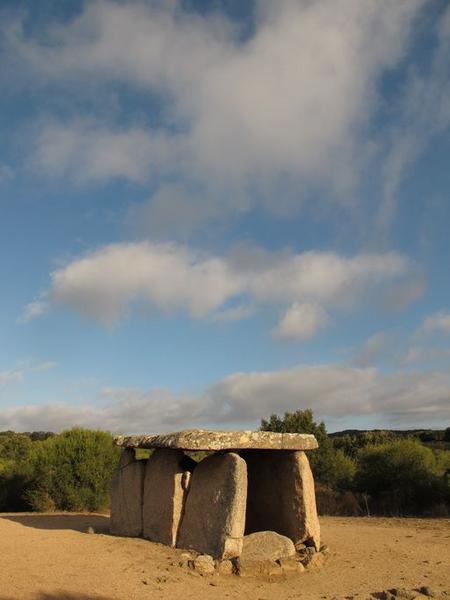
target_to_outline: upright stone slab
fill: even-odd
[[[241,554],[245,524],[245,518],[247,494],[247,470],[245,461],[235,453],[212,454],[199,463],[193,473],[186,502],[185,511],[181,524],[177,544],[179,548],[192,549],[204,554],[208,554],[218,559],[235,557]]]
[[[313,477],[306,454],[301,451],[284,451],[278,452],[250,450],[240,454],[246,460],[248,471],[248,493],[246,523],[246,534],[266,530],[271,530],[288,537],[295,543],[305,542],[315,546],[318,551],[320,547],[320,528],[317,515]]]
[[[121,455],[118,468],[113,475],[112,483],[111,498],[110,532],[115,535],[134,537],[142,536],[142,501],[145,461],[139,461],[135,460],[135,454],[133,450],[129,449],[124,449]]]
[[[185,500],[189,486],[190,475],[197,464],[180,450],[160,449],[155,451],[148,460],[145,471],[143,506],[143,536],[150,540],[172,546],[176,545],[177,536],[184,507]]]

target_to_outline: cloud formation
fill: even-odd
[[[25,306],[21,316],[19,317],[18,322],[24,324],[25,324],[34,319],[42,316],[47,313],[48,309],[49,309],[47,301],[42,297],[38,300],[35,300],[29,303]]]
[[[420,334],[428,335],[433,333],[450,334],[450,312],[443,311],[439,311],[435,313],[426,317],[423,323],[418,332]]]
[[[57,367],[58,363],[48,360],[43,360],[28,359],[26,360],[18,361],[15,368],[7,370],[0,371],[0,388],[5,387],[10,384],[22,382],[28,373],[35,372],[44,372]]]
[[[388,426],[407,427],[446,422],[450,417],[450,374],[440,372],[403,372],[384,374],[374,368],[353,368],[330,364],[318,365],[303,365],[279,371],[236,373],[222,380],[199,395],[174,394],[167,390],[150,390],[105,388],[95,404],[78,406],[66,403],[21,406],[5,409],[0,415],[0,429],[28,430],[59,430],[77,425],[127,433],[145,433],[196,426],[212,426],[220,428],[256,427],[261,419],[274,412],[281,413],[311,406],[316,417],[330,421],[358,416],[381,416]]]
[[[280,203],[273,203],[274,194],[297,207],[304,195],[297,190],[320,189],[343,202],[365,168],[365,160],[372,156],[376,142],[369,128],[378,108],[378,85],[383,75],[404,59],[414,22],[426,0],[337,0],[257,2],[251,35],[245,35],[237,24],[218,12],[200,15],[183,10],[179,3],[119,3],[103,0],[87,3],[76,18],[30,36],[21,22],[5,27],[5,37],[13,62],[40,87],[68,88],[75,97],[92,92],[93,80],[101,103],[97,122],[80,117],[40,122],[33,158],[36,167],[53,175],[71,175],[81,181],[100,181],[113,177],[123,177],[139,182],[175,175],[184,187],[174,202],[191,204],[190,221],[205,221],[204,202],[197,203],[195,189],[199,189],[215,206],[211,214],[248,209],[249,199],[277,212]],[[116,90],[119,83],[146,95],[151,106],[158,97],[161,113],[157,126],[148,119],[118,127],[114,110],[104,111],[108,90]],[[173,216],[173,204],[157,204],[154,211],[163,222]]]
[[[311,338],[320,330],[326,327],[331,319],[326,312],[320,305],[304,303],[304,304],[295,303],[288,308],[277,326],[273,331],[273,336],[283,339],[293,338],[307,340]]]
[[[379,226],[383,229],[388,225],[394,216],[397,200],[397,190],[403,179],[408,168],[424,150],[434,136],[438,135],[450,127],[450,72],[448,59],[450,52],[450,6],[442,12],[436,28],[436,46],[430,65],[426,67],[414,66],[409,70],[400,100],[396,107],[399,118],[391,132],[383,171],[384,197],[378,214]]]
[[[14,382],[21,381],[23,378],[23,372],[20,370],[7,370],[9,371],[4,371],[0,372],[0,387],[6,386],[8,384]]]
[[[295,337],[307,339],[329,322],[324,307],[344,308],[354,306],[361,302],[381,297],[390,283],[407,282],[413,267],[406,258],[396,253],[358,255],[347,257],[328,252],[306,252],[298,254],[287,252],[267,252],[258,248],[239,248],[225,256],[215,256],[175,244],[142,242],[109,245],[72,261],[52,274],[48,298],[51,303],[65,307],[110,326],[124,318],[134,309],[149,308],[167,314],[183,312],[196,319],[232,320],[248,316],[250,305],[263,304],[290,306],[275,331],[280,338]]]
[[[141,127],[128,128],[107,126],[92,119],[77,119],[68,125],[54,120],[44,120],[38,125],[33,158],[34,168],[56,176],[73,176],[81,183],[90,181],[101,182],[115,177],[124,178],[137,183],[144,182],[161,175],[168,175],[176,169],[176,164],[181,159],[183,148],[181,144],[177,145],[175,138],[171,138],[162,132],[149,131]]]
[[[366,340],[362,347],[358,348],[353,357],[353,361],[357,366],[364,367],[370,366],[386,357],[390,360],[393,360],[393,353],[395,353],[397,343],[396,336],[391,332],[381,331],[373,334]]]

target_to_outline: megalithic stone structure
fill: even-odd
[[[180,450],[168,449],[157,449],[146,462],[143,499],[143,536],[149,540],[175,547],[190,482],[190,477],[196,463]]]
[[[314,481],[307,457],[303,451],[289,452],[280,452],[249,450],[241,454],[247,463],[248,473],[248,490],[246,520],[246,534],[264,530],[274,531],[289,538],[296,544],[305,542],[319,550],[320,546],[320,528],[316,508]]]
[[[185,512],[181,525],[177,544],[179,548],[192,549],[219,559],[225,559],[237,557],[241,554],[245,525],[245,520],[247,489],[247,469],[245,461],[235,453],[230,452],[222,454],[215,454],[206,458],[199,463],[192,476],[191,487],[187,498]]]
[[[242,431],[234,432],[188,430],[169,434],[117,437],[115,443],[124,448],[118,469],[113,478],[111,514],[111,532],[120,535],[139,536],[180,548],[192,549],[219,559],[240,556],[244,533],[271,530],[290,538],[294,543],[320,547],[320,530],[316,509],[313,477],[305,451],[317,448],[317,442],[313,435]],[[154,448],[153,455],[146,461],[135,461],[133,448]],[[182,451],[205,451],[211,453],[197,464]]]
[[[131,537],[137,537],[142,535],[142,504],[145,461],[135,461],[135,451],[131,448],[127,448],[122,452],[117,470],[113,475],[111,497],[111,505],[110,530],[112,534]]]

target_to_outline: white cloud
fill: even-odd
[[[6,387],[9,384],[22,382],[27,373],[34,372],[40,372],[52,369],[56,367],[57,363],[53,361],[43,361],[27,359],[16,363],[16,367],[8,370],[0,371],[0,388]]]
[[[245,319],[253,315],[255,311],[255,307],[250,305],[238,305],[238,306],[227,308],[221,309],[211,316],[213,321],[224,322],[235,321]]]
[[[287,310],[276,327],[273,331],[273,335],[278,338],[287,339],[291,338],[305,340],[312,338],[318,331],[326,327],[331,319],[323,308],[317,304],[306,304],[293,303]]]
[[[22,314],[18,319],[18,322],[24,324],[38,317],[40,317],[47,313],[49,308],[47,300],[35,300],[24,307]]]
[[[73,261],[53,273],[48,297],[51,303],[65,307],[110,326],[128,315],[133,308],[150,307],[166,314],[184,310],[193,318],[214,317],[232,308],[226,303],[248,304],[316,304],[325,306],[348,307],[364,301],[374,302],[390,283],[404,279],[407,283],[412,267],[406,258],[394,253],[358,255],[350,258],[327,252],[309,252],[294,254],[287,252],[271,253],[258,249],[241,248],[226,256],[214,256],[174,244],[156,244],[142,242],[106,246]],[[316,327],[320,316],[323,322],[324,312],[316,308]],[[247,315],[239,311],[233,313],[234,318]]]
[[[450,358],[450,349],[434,348],[418,346],[411,346],[402,361],[404,365],[409,365],[419,363],[435,363],[441,361],[448,361]]]
[[[56,368],[59,364],[55,361],[47,360],[49,361],[36,361],[31,364],[30,369],[34,371],[47,371]]]
[[[363,345],[356,353],[354,357],[354,362],[359,366],[368,366],[380,359],[387,356],[390,358],[392,357],[392,351],[394,343],[394,337],[392,333],[381,331],[370,336]]]
[[[110,326],[128,311],[133,303],[142,302],[152,305],[165,314],[184,309],[195,318],[206,317],[210,312],[218,308],[229,298],[238,294],[243,286],[238,275],[232,272],[226,262],[219,258],[204,256],[200,253],[190,252],[184,248],[169,244],[153,245],[148,243],[111,245],[71,263],[64,268],[53,273],[51,295],[53,302],[66,306]]]
[[[248,190],[257,187],[261,203],[276,211],[283,202],[272,199],[289,197],[295,205],[301,201],[300,189],[323,187],[345,199],[374,147],[368,129],[378,106],[377,86],[383,74],[404,59],[413,24],[425,0],[319,0],[312,2],[282,0],[272,5],[259,1],[253,35],[243,40],[241,31],[224,16],[201,16],[183,11],[177,3],[160,4],[137,2],[127,4],[102,1],[87,3],[82,13],[70,22],[52,26],[35,37],[27,37],[23,25],[6,26],[5,37],[14,64],[22,65],[16,72],[32,74],[34,86],[67,86],[77,98],[86,89],[107,90],[120,83],[161,99],[162,113],[157,130],[142,122],[127,129],[88,124],[82,121],[45,123],[40,130],[35,159],[37,166],[53,174],[74,174],[78,180],[99,180],[118,175],[138,182],[174,169],[183,183],[191,182],[219,192],[212,200],[224,212],[235,206],[237,197],[242,201],[241,209],[248,204]],[[204,210],[194,202],[194,214]],[[188,203],[195,196],[183,194]]]
[[[10,383],[21,381],[23,378],[23,372],[20,370],[11,370],[5,371],[0,372],[0,387],[6,386]]]
[[[165,240],[169,239],[186,240],[201,226],[209,222],[222,220],[225,216],[220,205],[227,203],[230,210],[230,217],[233,212],[242,212],[245,202],[241,194],[235,193],[230,197],[218,199],[217,189],[214,191],[178,183],[169,183],[161,185],[153,195],[144,202],[135,204],[130,207],[126,219],[128,225],[139,235],[155,240]],[[232,198],[235,202],[234,208]]]
[[[397,373],[385,375],[373,367],[363,368],[353,368],[336,365],[321,365],[317,366],[302,366],[285,370],[261,373],[239,373],[225,379],[211,390],[218,413],[224,419],[255,420],[274,411],[281,412],[299,407],[310,407],[323,418],[336,418],[354,415],[382,414],[391,419],[404,419],[405,424],[417,420],[450,416],[450,377],[448,373],[433,372]]]
[[[409,69],[407,80],[397,106],[395,108],[399,117],[391,134],[386,155],[383,178],[384,184],[384,199],[380,206],[378,218],[381,229],[389,225],[395,213],[397,201],[397,191],[409,166],[414,162],[435,135],[447,130],[450,126],[450,74],[448,57],[450,52],[450,6],[440,15],[435,32],[436,36],[436,46],[429,66],[420,68],[415,66]]]
[[[450,375],[446,372],[399,372],[386,375],[374,368],[353,368],[330,364],[320,365],[304,365],[278,371],[239,373],[229,376],[198,395],[174,394],[167,390],[103,389],[96,404],[79,406],[63,403],[8,408],[0,413],[0,429],[31,430],[59,430],[73,426],[96,427],[116,432],[137,433],[171,430],[187,427],[206,426],[235,428],[242,427],[256,428],[261,418],[275,412],[279,413],[311,407],[317,419],[333,420],[368,415],[380,417],[386,425],[399,427],[424,426],[448,421],[450,417]]]
[[[422,325],[418,331],[419,334],[428,334],[437,333],[450,334],[450,312],[443,311],[439,311],[425,318]]]
[[[94,121],[79,119],[68,124],[63,124],[56,121],[43,121],[38,128],[33,158],[34,168],[59,176],[74,175],[79,182],[103,181],[113,178],[126,178],[135,182],[142,182],[171,172],[182,158],[176,155],[183,149],[162,131],[148,131],[144,128],[134,127],[130,129],[108,127]]]
[[[422,297],[426,289],[426,284],[424,274],[419,274],[412,277],[407,282],[403,281],[397,285],[393,285],[388,291],[385,296],[384,303],[386,309],[392,311],[401,311],[408,305]]]

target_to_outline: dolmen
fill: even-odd
[[[209,555],[219,560],[238,558],[242,551],[244,535],[262,531],[273,531],[291,539],[295,545],[313,546],[318,552],[320,545],[320,529],[317,515],[313,475],[305,451],[316,449],[318,445],[314,435],[269,432],[188,430],[174,433],[138,436],[120,436],[115,438],[114,443],[123,448],[118,467],[113,477],[111,507],[111,534],[135,537],[142,536],[152,541]],[[134,451],[138,449],[154,449],[147,460],[137,460]],[[206,451],[208,455],[197,463],[184,452]]]

